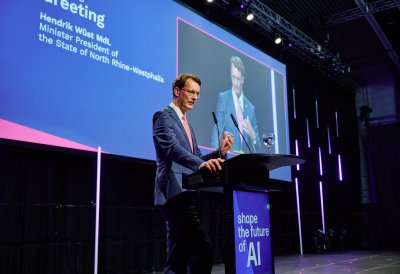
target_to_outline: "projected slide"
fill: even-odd
[[[289,153],[287,122],[285,75],[285,66],[257,49],[173,1],[123,0],[114,3],[104,0],[48,0],[24,1],[23,6],[19,1],[5,0],[0,2],[0,62],[1,70],[0,93],[0,138],[10,139],[85,150],[95,150],[100,145],[104,151],[112,154],[154,160],[155,156],[152,140],[152,116],[154,112],[166,107],[172,100],[171,83],[179,72],[192,72],[198,74],[203,81],[201,98],[189,118],[203,149],[212,150],[213,121],[211,112],[216,110],[219,92],[231,89],[230,56],[239,56],[246,67],[246,78],[243,86],[245,94],[254,107],[257,124],[259,152],[267,152],[259,137],[265,132],[275,132],[277,138],[274,153]],[[291,181],[287,169],[279,179]]]
[[[262,143],[262,133],[274,132],[277,138],[277,142],[275,146],[275,153],[282,151],[287,152],[288,143],[286,137],[287,132],[286,127],[284,77],[283,73],[227,43],[182,20],[178,20],[178,64],[179,72],[194,71],[199,74],[203,82],[202,87],[203,97],[197,102],[194,110],[188,114],[194,122],[193,126],[198,128],[197,138],[201,144],[216,148],[219,142],[215,126],[213,131],[213,123],[204,123],[204,118],[213,121],[211,111],[216,111],[221,132],[225,130],[232,132],[235,136],[237,150],[243,152],[249,152],[243,141],[240,147],[240,136],[230,116],[231,112],[237,121],[235,105],[231,95],[232,90],[231,59],[236,59],[243,67],[243,93],[245,98],[242,104],[244,117],[249,119],[255,132],[254,138],[247,138],[251,152],[267,153],[267,148]],[[247,135],[243,129],[244,136]]]

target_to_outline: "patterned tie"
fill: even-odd
[[[182,117],[183,123],[187,136],[189,140],[192,153],[193,153],[193,145],[192,138],[190,130],[186,117],[186,115],[183,115]]]
[[[240,101],[241,100],[237,99],[236,104],[236,109],[238,126],[241,133],[242,132],[243,134],[243,115],[240,103]],[[243,138],[242,135],[240,135],[240,139],[242,143],[243,139],[242,141]]]

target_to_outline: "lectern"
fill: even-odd
[[[274,273],[273,257],[271,245],[270,216],[269,196],[272,191],[276,191],[278,187],[269,180],[269,171],[280,167],[300,164],[305,161],[298,156],[277,154],[241,154],[225,161],[222,172],[216,176],[211,175],[206,170],[183,176],[183,188],[223,193],[223,202],[222,221],[224,234],[223,241],[225,269],[225,273],[231,274]]]

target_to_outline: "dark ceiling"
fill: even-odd
[[[398,73],[400,69],[400,0],[380,0],[365,2],[361,0],[310,0],[306,1],[294,0],[261,0],[268,6],[313,39],[322,44],[331,52],[338,53],[342,61],[350,67],[350,77],[357,76],[352,79],[361,84],[369,79],[362,77],[363,74],[385,67]]]
[[[321,70],[331,66],[338,71],[342,80],[350,87],[355,90],[367,85],[380,74],[389,74],[397,78],[400,73],[400,0],[371,0],[367,2],[363,0],[244,0],[214,0],[213,4],[204,0],[190,1],[181,1],[202,13],[212,17],[211,11],[218,12],[256,30],[263,36],[272,39],[276,33],[282,34],[284,40],[282,47],[290,45],[290,50],[296,55]],[[245,15],[248,10],[254,11],[255,18],[251,23],[246,22]],[[241,9],[239,4],[243,4]]]

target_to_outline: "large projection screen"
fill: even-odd
[[[104,0],[50,0],[22,1],[2,0],[0,4],[0,64],[1,68],[0,85],[0,138],[93,151],[99,146],[107,153],[143,159],[155,160],[152,138],[152,116],[154,112],[166,107],[172,100],[171,84],[178,73],[187,72],[196,73],[202,80],[202,96],[189,116],[189,120],[195,130],[198,141],[205,153],[212,149],[211,138],[214,123],[211,114],[216,108],[218,93],[231,87],[230,72],[230,56],[239,56],[246,67],[245,93],[256,109],[259,133],[274,132],[277,138],[272,153],[289,154],[289,144],[286,89],[286,69],[284,65],[234,35],[174,1],[122,0],[116,3]],[[291,182],[290,168],[281,168],[271,173],[271,178]],[[263,144],[258,152],[264,153],[268,150]]]

